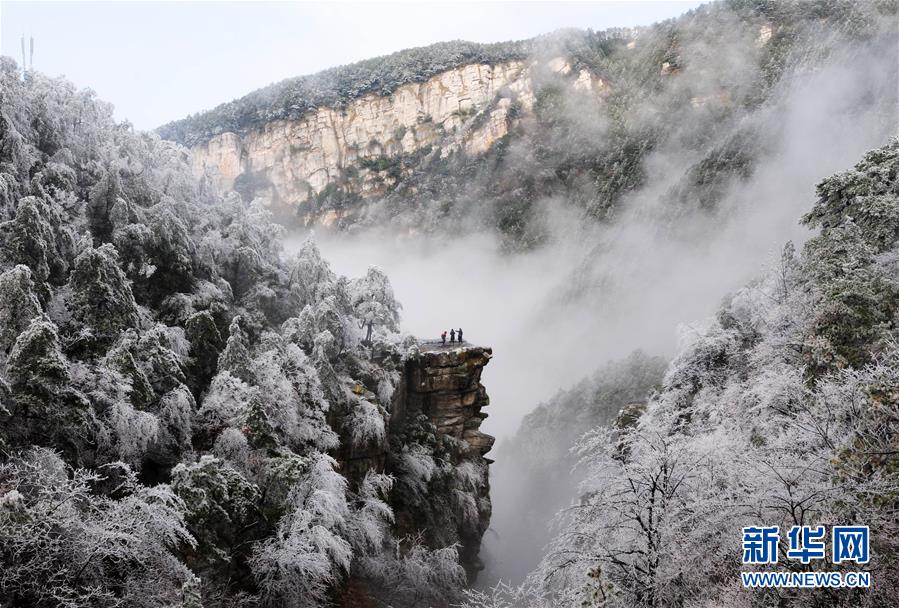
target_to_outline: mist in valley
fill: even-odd
[[[145,133],[117,120],[110,102],[35,67],[21,37],[22,64],[0,56],[0,606],[342,607],[359,606],[499,608],[813,605],[867,607],[899,605],[899,525],[893,508],[899,487],[899,153],[899,37],[895,2],[721,0],[648,27],[559,30],[525,40],[489,43],[450,40],[287,79]],[[860,565],[875,584],[865,589],[755,589],[745,574],[812,574],[847,583]],[[785,545],[810,553],[808,524],[829,526],[832,559],[797,564]],[[471,350],[415,347],[460,327]],[[746,526],[772,526],[781,543],[756,552]]]
[[[895,133],[895,77],[889,43],[833,54],[826,64],[807,71],[773,96],[773,101],[733,122],[734,131],[751,129],[761,149],[749,179],[734,179],[714,210],[688,206],[672,211],[670,194],[696,160],[678,146],[678,137],[689,137],[703,113],[690,111],[670,118],[682,122],[667,145],[655,151],[647,161],[649,179],[644,187],[627,197],[615,220],[600,227],[558,199],[541,201],[539,219],[550,236],[548,244],[526,253],[507,253],[498,239],[488,232],[417,234],[380,228],[341,235],[325,231],[292,234],[286,242],[289,253],[311,236],[338,273],[360,277],[371,264],[385,270],[402,305],[402,329],[422,339],[436,339],[443,330],[462,327],[467,341],[493,348],[494,357],[482,376],[492,401],[482,429],[498,437],[491,474],[493,514],[481,553],[487,568],[479,582],[488,586],[501,579],[518,583],[535,567],[549,538],[552,514],[573,499],[578,475],[566,467],[557,474],[570,479],[570,495],[546,495],[543,504],[520,502],[530,481],[528,465],[504,457],[522,418],[536,406],[613,359],[619,359],[638,349],[653,355],[671,356],[680,335],[689,334],[691,325],[712,314],[726,294],[751,280],[767,264],[773,264],[787,240],[800,245],[810,234],[798,222],[814,201],[814,187],[822,178],[850,166],[865,151],[886,141],[888,133]],[[737,45],[724,54],[708,48],[732,75],[742,73],[747,62]],[[601,137],[605,125],[595,124],[589,135]]]

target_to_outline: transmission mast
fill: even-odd
[[[26,50],[25,37],[23,33],[21,40],[22,66],[22,73],[23,79],[27,78],[29,74],[33,69],[34,41],[33,36],[29,36],[29,42],[28,53],[26,56]]]

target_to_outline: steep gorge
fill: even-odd
[[[256,201],[325,225],[343,219],[351,202],[389,198],[406,208],[443,209],[458,193],[487,208],[486,192],[506,206],[503,220],[551,215],[545,203],[563,200],[608,210],[616,192],[641,189],[645,155],[666,133],[678,163],[648,165],[673,176],[659,207],[666,212],[678,202],[708,210],[738,176],[745,181],[764,152],[789,169],[789,158],[759,146],[781,122],[761,119],[791,106],[767,106],[753,70],[744,79],[700,78],[707,56],[666,52],[685,43],[683,36],[656,54],[619,37],[616,50],[643,63],[655,96],[642,106],[617,71],[586,68],[575,59],[477,61],[430,72],[394,88],[365,88],[352,100],[318,105],[295,117],[263,117],[194,144],[193,167],[182,148],[113,123],[105,107],[59,83],[0,62],[0,130],[0,366],[0,597],[1,604],[53,607],[46,598],[72,598],[70,605],[95,605],[98,592],[113,598],[108,605],[227,606],[324,606],[358,588],[392,606],[446,605],[481,570],[480,546],[496,504],[497,536],[518,537],[510,523],[539,527],[546,518],[524,500],[511,503],[499,482],[491,498],[488,469],[494,439],[480,430],[489,400],[480,378],[493,353],[486,347],[437,348],[400,333],[398,305],[383,271],[336,276],[310,240],[296,256],[283,255],[279,227]],[[895,336],[894,231],[882,211],[895,201],[895,144],[831,181],[810,223],[824,227],[801,261],[784,249],[782,279],[759,301],[748,291],[728,300],[706,333],[675,362],[661,396],[646,398],[663,373],[659,361],[628,366],[620,378],[600,376],[528,418],[518,444],[536,463],[503,449],[497,462],[527,465],[498,475],[526,481],[520,494],[568,499],[574,485],[550,493],[540,474],[559,482],[576,435],[608,422],[623,405],[658,438],[672,435],[664,424],[688,413],[698,440],[684,460],[699,463],[713,446],[729,478],[690,478],[680,503],[710,505],[705,492],[746,476],[732,456],[764,451],[755,434],[759,408],[782,415],[809,392],[805,364],[779,346],[801,344],[817,363],[812,375],[843,373],[883,354]],[[594,364],[659,327],[667,332],[679,299],[693,306],[739,279],[740,265],[725,262],[728,277],[697,291],[684,275],[714,275],[714,266],[691,263],[691,251],[641,229],[624,256],[598,246],[581,266],[555,256],[550,274],[601,277],[605,299],[580,297],[590,316],[524,295],[501,273],[476,274],[486,261],[458,256],[471,242],[438,243],[442,256],[504,297],[480,297],[434,266],[415,274],[416,291],[436,282],[445,305],[426,307],[425,335],[445,315],[496,347],[509,374],[488,383],[499,408],[522,404],[501,391],[527,374],[562,383],[555,370]],[[643,564],[597,578],[594,561],[572,575],[574,593],[592,580],[638,598],[655,585],[681,603],[681,588],[709,592],[707,569],[677,561],[647,582],[633,575]],[[491,334],[490,299],[500,303],[499,327],[516,307],[538,311],[516,342],[534,355],[516,367],[514,350]],[[787,30],[759,25],[766,12],[744,26],[748,65],[767,67]],[[715,508],[698,525],[674,528],[712,532],[727,548],[735,513]],[[843,155],[851,145],[837,118],[860,115],[823,112],[806,132],[831,132]],[[614,468],[631,461],[652,470],[656,446],[637,441],[606,464]],[[787,132],[804,164],[826,165],[823,141]],[[583,523],[588,534],[608,513],[602,493],[615,484],[591,488],[582,503],[597,505]],[[790,199],[798,178],[772,179],[779,191],[751,197],[756,209]],[[857,91],[861,109],[896,106],[874,87]],[[740,230],[759,240],[777,221],[742,223]],[[805,320],[806,294],[825,293],[812,325]],[[881,410],[881,387],[895,381],[892,375],[864,380]],[[557,314],[576,327],[578,348],[567,348]],[[584,556],[581,530],[573,529],[561,547]],[[643,274],[623,288],[613,282],[631,266]],[[711,229],[694,240],[711,244],[702,258],[718,258]],[[671,289],[645,269],[657,258]],[[478,327],[448,293],[462,294]],[[811,443],[783,435],[785,451]],[[110,540],[132,536],[140,551]],[[821,461],[840,465],[828,444]],[[599,455],[613,442],[599,440],[590,450]],[[739,401],[749,378],[759,389]],[[628,127],[604,130],[611,115]],[[876,535],[893,539],[891,519]],[[708,600],[729,603],[725,588]],[[638,205],[637,221],[655,228]],[[637,496],[636,509],[659,504]],[[684,555],[706,555],[704,542]],[[442,178],[440,198],[427,189]],[[883,88],[894,91],[895,69]],[[780,308],[769,323],[770,300]],[[534,283],[534,259],[525,272]]]

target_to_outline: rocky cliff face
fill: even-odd
[[[395,512],[398,536],[424,535],[428,544],[435,548],[458,544],[462,563],[472,579],[482,567],[478,555],[482,536],[488,527],[492,510],[489,493],[488,465],[493,461],[484,456],[494,445],[494,438],[480,431],[480,426],[487,414],[481,410],[489,404],[489,397],[480,381],[482,370],[492,357],[492,349],[478,346],[466,346],[457,348],[423,349],[407,359],[402,367],[402,379],[394,395],[387,436],[382,442],[359,449],[346,447],[351,442],[345,442],[337,455],[343,474],[353,482],[361,480],[369,470],[391,473],[397,480],[390,503]]]
[[[492,356],[492,349],[480,347],[461,347],[450,350],[423,351],[419,356],[408,361],[406,365],[406,391],[402,411],[396,414],[403,418],[423,413],[441,434],[457,439],[463,444],[461,454],[468,458],[479,459],[489,462],[484,456],[493,446],[494,438],[479,431],[482,421],[487,418],[487,413],[480,411],[489,404],[489,398],[484,387],[480,382],[482,370]]]
[[[406,511],[398,510],[397,519],[401,526],[412,524],[412,528],[427,529],[437,538],[436,544],[445,544],[450,540],[461,544],[460,557],[472,581],[482,566],[478,556],[482,537],[489,524],[492,508],[489,493],[488,466],[492,461],[484,456],[493,446],[495,438],[478,430],[487,414],[481,410],[489,404],[489,397],[480,381],[482,370],[492,357],[491,348],[470,346],[446,350],[425,350],[416,357],[407,361],[405,369],[405,393],[400,408],[395,410],[392,426],[399,429],[424,415],[443,440],[444,459],[452,471],[450,493],[442,498],[439,492],[432,493],[433,508],[453,512],[454,517],[448,519],[456,527],[449,536],[433,527],[434,519],[418,509]]]
[[[402,176],[395,159],[421,154],[422,158],[442,158],[456,151],[470,155],[483,153],[511,130],[518,120],[532,112],[535,99],[534,78],[544,69],[565,76],[573,89],[605,93],[608,85],[585,69],[574,71],[568,62],[559,58],[546,62],[512,61],[495,65],[476,64],[445,71],[424,82],[401,86],[389,96],[365,95],[340,108],[321,107],[295,120],[277,120],[242,135],[226,132],[192,148],[193,170],[199,177],[206,177],[217,191],[239,190],[246,197],[261,197],[277,208],[295,208],[331,188],[339,187],[362,198],[381,195]]]

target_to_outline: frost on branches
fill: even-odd
[[[0,457],[0,605],[44,607],[150,606],[328,606],[353,577],[369,586],[372,597],[388,590],[397,605],[413,605],[422,594],[441,602],[457,592],[461,580],[456,551],[394,538],[393,477],[372,470],[346,478],[333,456],[347,446],[387,445],[387,418],[401,374],[407,338],[399,334],[399,307],[386,276],[376,268],[354,281],[334,274],[311,240],[291,259],[280,249],[282,231],[264,207],[233,194],[221,199],[192,177],[186,149],[113,121],[111,109],[88,92],[33,72],[23,81],[14,63],[0,58]]]
[[[667,370],[661,391],[650,400],[644,414],[623,411],[612,423],[587,432],[575,447],[584,476],[578,501],[558,513],[560,529],[539,567],[522,588],[497,588],[492,594],[473,592],[466,605],[473,607],[582,605],[610,607],[657,606],[884,606],[899,603],[899,520],[892,505],[899,494],[899,346],[896,323],[899,306],[899,203],[899,139],[867,154],[855,168],[827,179],[818,186],[819,200],[804,222],[820,229],[799,255],[790,243],[779,258],[755,281],[728,297],[714,318],[685,330],[682,346]],[[866,568],[878,584],[866,590],[746,591],[740,588],[739,528],[760,523],[779,526],[861,524],[870,526],[873,558]],[[835,570],[846,566],[813,562],[812,569]]]

